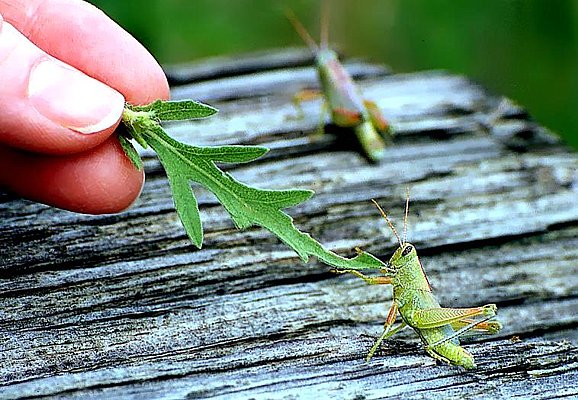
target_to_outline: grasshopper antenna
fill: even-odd
[[[406,189],[406,201],[404,219],[403,241],[403,243],[407,243],[407,228],[408,214],[409,208],[410,190],[408,186]]]
[[[320,38],[320,45],[321,49],[328,49],[329,23],[329,4],[327,0],[324,0],[322,3],[321,25]]]
[[[371,200],[378,209],[383,217],[398,240],[400,246],[403,246],[402,242],[398,233],[395,227],[388,217],[384,210],[379,205],[376,200],[372,199]]]
[[[310,49],[311,51],[315,53],[319,51],[319,46],[315,42],[309,33],[301,23],[291,9],[285,7],[285,14],[288,19],[293,26],[296,31]]]

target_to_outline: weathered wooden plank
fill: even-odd
[[[359,245],[385,258],[395,248],[394,239],[368,199],[377,198],[398,222],[402,216],[406,185],[412,190],[408,237],[420,250],[422,261],[441,303],[458,307],[496,302],[504,329],[500,334],[466,343],[480,367],[472,372],[435,364],[409,329],[385,344],[369,365],[362,360],[381,328],[391,296],[389,288],[369,287],[355,277],[335,276],[314,259],[306,265],[266,231],[256,228],[239,233],[210,193],[195,187],[206,231],[205,247],[199,251],[190,244],[173,210],[167,183],[156,159],[144,150],[147,180],[141,199],[128,211],[118,215],[96,216],[79,215],[2,195],[0,203],[0,398],[58,397],[69,398],[184,398],[468,398],[549,398],[578,396],[578,339],[576,335],[578,300],[578,157],[528,117],[525,111],[511,102],[491,96],[465,78],[437,72],[385,76],[378,68],[359,65],[369,72],[362,83],[363,91],[380,105],[400,134],[380,165],[371,165],[353,150],[343,132],[333,131],[320,140],[310,138],[319,121],[320,102],[305,102],[301,119],[291,102],[293,88],[313,85],[314,70],[300,66],[279,71],[279,64],[261,60],[263,67],[243,76],[248,67],[223,64],[221,79],[203,81],[202,89],[222,113],[211,119],[170,125],[170,132],[180,140],[204,145],[258,143],[274,149],[262,160],[242,166],[226,166],[241,181],[260,186],[312,188],[318,195],[290,211],[298,226],[343,255]],[[224,101],[239,87],[246,87],[239,101]],[[293,85],[279,84],[280,71]]]
[[[308,87],[319,87],[316,71],[310,67],[302,67],[289,70],[285,69],[265,72],[256,72],[252,74],[223,78],[191,84],[182,85],[172,90],[172,97],[176,100],[186,98],[193,98],[203,101],[215,101],[236,100],[244,98],[260,96],[271,96],[278,92],[285,93],[290,89],[293,95],[301,89]],[[363,78],[367,76],[385,75],[388,71],[386,67],[351,62],[346,64],[346,68],[350,74],[356,78]]]
[[[283,69],[291,67],[297,67],[312,64],[314,56],[308,48],[296,47],[298,48],[285,48],[277,50],[268,49],[249,53],[225,56],[218,56],[196,61],[170,65],[165,65],[164,70],[171,85],[180,85],[226,77],[259,72],[264,70]]]

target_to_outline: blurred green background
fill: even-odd
[[[573,0],[330,0],[330,40],[349,56],[359,56],[372,61],[388,64],[397,72],[433,69],[442,69],[469,76],[494,92],[508,96],[525,106],[538,121],[563,137],[578,149],[578,26],[578,0]],[[144,44],[162,64],[194,60],[209,56],[242,52],[273,47],[303,45],[284,15],[283,6],[290,7],[317,39],[319,30],[320,2],[300,0],[91,0]]]

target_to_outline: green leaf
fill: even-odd
[[[199,147],[182,149],[181,151],[188,152],[193,155],[209,159],[216,162],[229,163],[243,163],[252,161],[260,157],[268,152],[268,149],[264,147],[254,146],[217,146],[213,147]]]
[[[129,159],[135,167],[139,171],[143,169],[143,165],[142,160],[140,156],[137,151],[129,140],[122,134],[117,134],[118,138],[122,148],[125,154]]]
[[[217,113],[217,109],[205,104],[191,100],[173,101],[165,101],[157,100],[152,103],[142,106],[137,106],[127,105],[132,111],[149,113],[160,121],[169,121],[184,120],[208,117]]]
[[[294,226],[292,218],[281,209],[297,205],[307,200],[313,195],[313,191],[296,189],[284,190],[272,190],[250,187],[238,181],[228,173],[221,170],[215,163],[248,162],[254,160],[267,152],[266,148],[254,146],[235,146],[201,147],[183,144],[169,137],[156,120],[158,110],[170,110],[178,114],[169,102],[156,101],[152,105],[126,108],[123,118],[129,132],[134,138],[140,138],[156,152],[167,174],[171,187],[177,212],[192,242],[198,247],[202,246],[203,234],[198,205],[190,186],[191,181],[201,185],[213,193],[228,212],[236,226],[241,229],[256,225],[266,228],[274,234],[297,253],[302,260],[307,261],[310,255],[316,256],[326,263],[337,268],[348,269],[369,269],[384,268],[385,264],[370,254],[359,251],[357,256],[351,259],[344,258],[326,249],[309,235],[300,231]]]
[[[178,173],[167,174],[173,195],[174,202],[177,213],[189,237],[195,246],[201,247],[203,240],[203,232],[199,212],[198,205],[187,177]]]

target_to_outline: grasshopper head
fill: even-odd
[[[389,260],[388,265],[390,271],[394,273],[417,258],[417,252],[415,248],[411,243],[405,242],[400,245],[396,250]]]

